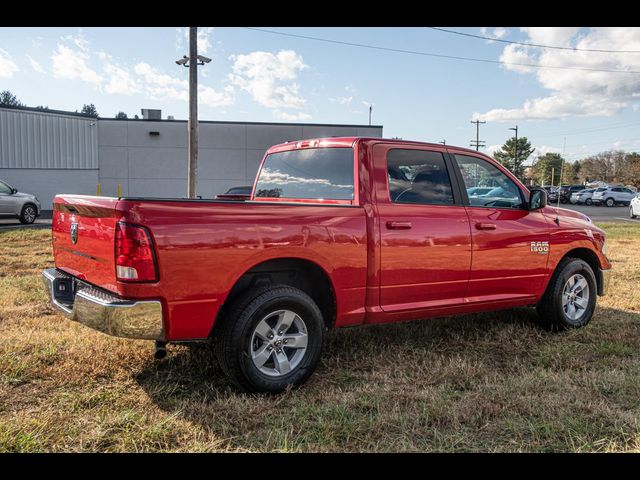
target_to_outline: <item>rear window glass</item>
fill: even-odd
[[[352,148],[318,148],[312,149],[294,150],[270,154],[265,160],[257,182],[255,197],[306,199],[354,200],[354,152]]]

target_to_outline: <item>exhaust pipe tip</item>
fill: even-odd
[[[156,342],[155,346],[155,350],[154,357],[156,360],[160,360],[165,358],[167,355],[166,346],[166,342]]]

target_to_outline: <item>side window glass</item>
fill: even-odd
[[[454,204],[451,182],[442,153],[430,151],[407,149],[393,149],[388,152],[387,158],[389,194],[392,202],[397,203],[409,203],[439,205],[450,205]]]
[[[11,194],[11,189],[9,186],[2,182],[0,182],[0,194]]]
[[[485,160],[476,157],[455,154],[454,156],[462,175],[469,200],[470,206],[508,208],[522,208],[523,200],[521,192],[517,185],[499,169]]]

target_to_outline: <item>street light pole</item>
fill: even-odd
[[[518,157],[518,127],[516,124],[515,128],[510,128],[510,130],[514,130],[515,132],[515,151],[514,166],[514,170],[516,170],[517,163]]]
[[[189,110],[188,133],[188,187],[187,194],[188,198],[196,198],[197,176],[198,140],[197,85],[197,27],[190,27],[189,36]]]

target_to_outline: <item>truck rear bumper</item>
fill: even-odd
[[[42,271],[43,282],[50,300],[54,307],[68,318],[94,329],[113,336],[161,341],[165,339],[162,306],[159,301],[135,301],[125,300],[115,295],[96,288],[77,279],[56,268]]]

